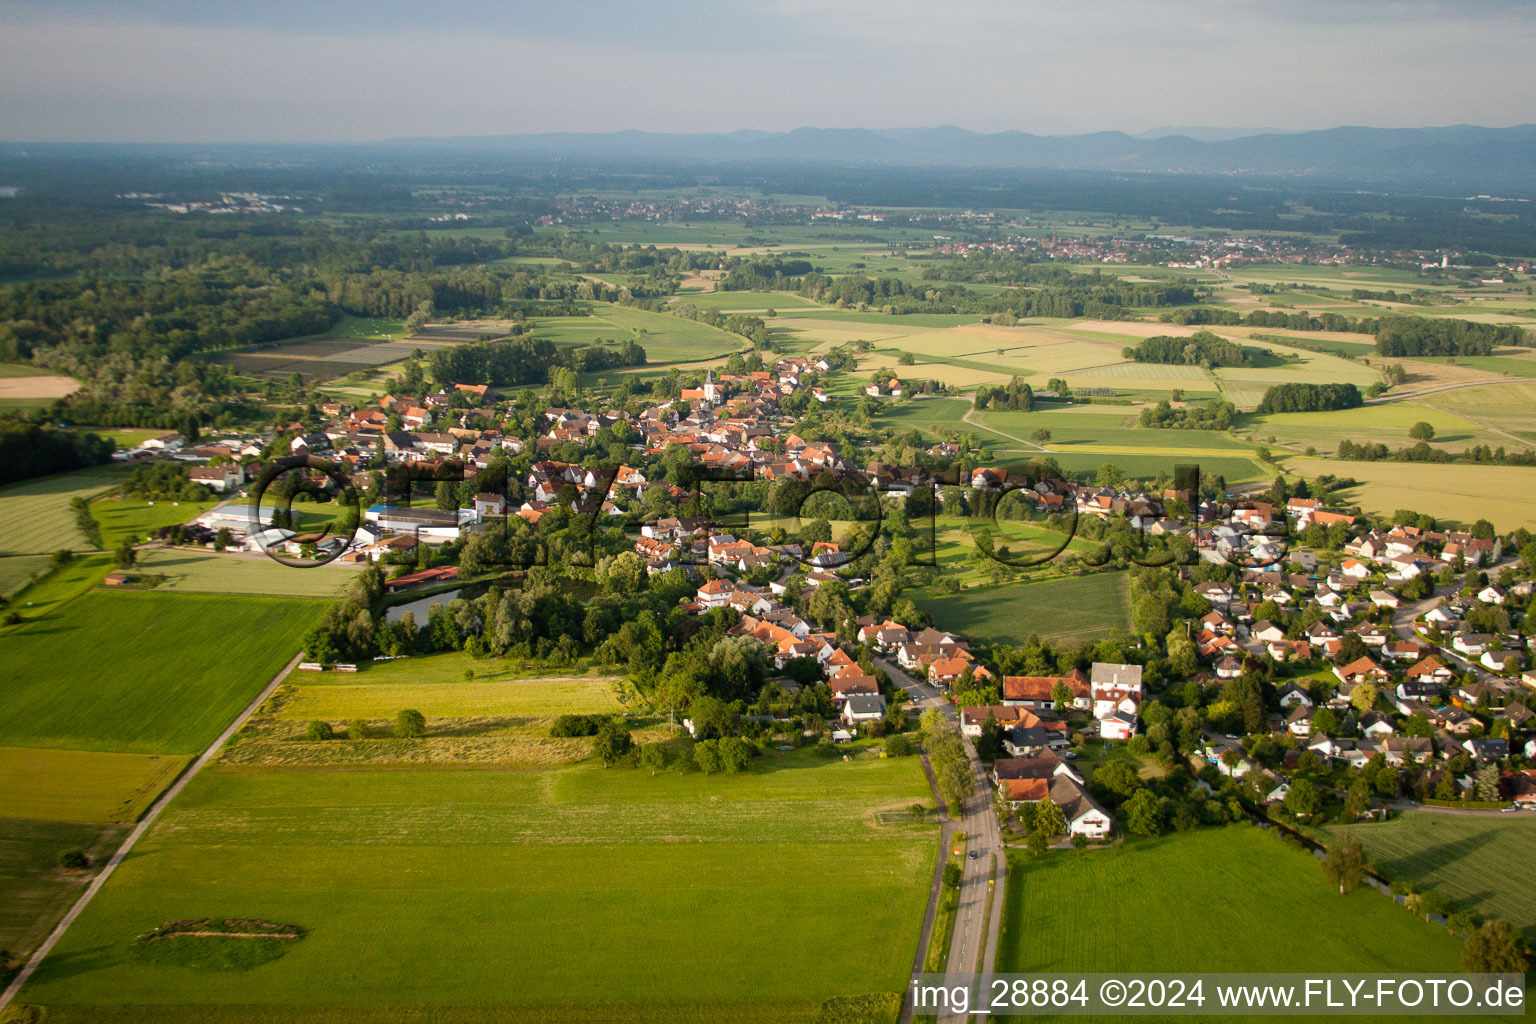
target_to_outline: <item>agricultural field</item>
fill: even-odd
[[[682,292],[672,298],[668,305],[675,307],[692,304],[701,310],[714,308],[726,312],[748,311],[758,313],[771,309],[777,310],[808,308],[827,308],[792,292],[718,291],[708,292]]]
[[[17,956],[36,947],[90,880],[90,873],[68,871],[58,866],[58,855],[68,849],[81,849],[95,863],[110,855],[125,834],[127,827],[0,817],[0,947]]]
[[[1393,821],[1336,827],[1330,833],[1349,831],[1360,840],[1375,870],[1391,881],[1404,881],[1421,890],[1431,890],[1444,897],[1453,911],[1465,912],[1478,918],[1503,917],[1523,930],[1527,944],[1536,941],[1536,895],[1529,886],[1529,866],[1536,858],[1536,818],[1521,814],[1490,816],[1470,816],[1412,811]]]
[[[90,503],[90,512],[100,525],[104,550],[113,550],[127,536],[141,541],[148,539],[160,528],[188,522],[218,504],[217,500],[198,502],[148,501],[141,499],[101,498]]]
[[[76,527],[70,504],[72,497],[92,497],[119,483],[126,474],[126,466],[106,465],[33,479],[0,487],[0,521],[6,525],[0,536],[0,555],[49,553],[60,548],[85,549],[90,545]]]
[[[1450,390],[1425,397],[1421,402],[1427,407],[1440,409],[1480,425],[1505,443],[1536,444],[1536,381],[1505,383]]]
[[[44,563],[35,582],[23,581],[23,586],[12,596],[12,610],[17,611],[25,622],[47,616],[57,606],[67,602],[101,584],[103,578],[114,564],[113,556],[103,553],[77,556],[57,570],[48,571],[50,560],[47,556],[17,556],[16,561],[42,557]],[[13,558],[0,559],[0,566],[13,561]],[[4,633],[5,627],[0,627],[0,633]]]
[[[1010,643],[1020,643],[1032,632],[1061,643],[1088,644],[1116,630],[1130,630],[1129,598],[1125,573],[1102,573],[1079,577],[1070,577],[1035,583],[1012,583],[971,587],[951,595],[928,594],[916,598],[920,606],[944,627],[972,637]]]
[[[1431,398],[1422,403],[1409,401],[1385,403],[1334,411],[1257,415],[1245,418],[1238,429],[1245,435],[1252,434],[1257,440],[1299,450],[1314,446],[1320,453],[1332,454],[1345,439],[1359,443],[1385,443],[1393,450],[1417,444],[1408,432],[1417,422],[1428,422],[1434,429],[1435,435],[1431,442],[1434,447],[1457,451],[1476,444],[1509,444],[1509,438],[1501,438],[1476,423],[1430,404]]]
[[[335,597],[344,593],[360,570],[358,566],[334,561],[311,568],[295,568],[259,554],[223,554],[184,548],[146,548],[139,552],[138,570],[148,576],[161,578],[155,580],[155,590],[185,593],[234,594],[307,597]]]
[[[564,714],[622,710],[611,678],[464,680],[449,682],[370,682],[311,686],[301,676],[291,699],[282,706],[281,716],[309,720],[391,719],[401,707],[415,708],[429,718],[492,716],[553,716]]]
[[[1469,525],[1480,517],[1490,520],[1500,531],[1536,527],[1536,468],[1500,466],[1421,464],[1401,462],[1366,462],[1294,457],[1284,459],[1286,473],[1311,478],[1324,473],[1356,479],[1359,485],[1343,492],[1344,497],[1370,512],[1389,515],[1398,509],[1409,509],[1447,521]]]
[[[0,791],[7,794],[6,813],[30,820],[86,822],[133,823],[191,760],[184,756],[10,747],[0,747]]]
[[[216,766],[193,780],[36,974],[18,1002],[44,1005],[48,1021],[204,1021],[224,1007],[302,1022],[395,1020],[404,1009],[438,1021],[816,1021],[828,999],[902,990],[915,947],[935,854],[932,826],[878,824],[874,813],[931,798],[916,758],[828,760],[804,750],[766,760],[743,775],[650,774],[591,766],[519,771],[252,771]],[[130,955],[131,938],[162,922],[203,916],[252,917],[301,925],[308,935],[280,958],[247,972],[207,972],[151,964]],[[743,904],[742,892],[774,895]]]
[[[324,337],[218,354],[213,360],[252,376],[285,381],[295,372],[301,373],[308,382],[342,376],[351,372],[376,367],[406,358],[411,349],[381,339]]]
[[[320,602],[286,599],[95,591],[85,593],[9,631],[0,652],[0,673],[8,682],[0,698],[0,745],[156,754],[198,753],[297,651],[301,637],[319,615]]]
[[[1390,971],[1459,971],[1461,943],[1441,927],[1427,923],[1366,886],[1342,898],[1328,882],[1314,857],[1257,828],[1245,824],[1192,831],[1104,850],[1011,858],[997,968],[999,972],[1209,971],[1214,972]]]
[[[26,585],[34,576],[40,576],[47,572],[51,556],[41,554],[0,557],[0,598],[7,598]]]
[[[79,389],[79,382],[70,377],[52,374],[0,374],[0,408],[9,409],[44,408]]]

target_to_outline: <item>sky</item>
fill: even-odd
[[[663,3],[644,0],[438,0],[432,3],[339,0],[0,0],[0,140],[138,142],[353,141],[406,137],[624,130],[691,132],[954,125],[979,131],[1019,130],[1047,134],[1201,125],[1313,129],[1345,124],[1400,127],[1465,123],[1500,126],[1536,121],[1536,3],[1519,0],[684,0]]]

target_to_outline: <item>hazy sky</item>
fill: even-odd
[[[1313,128],[1340,125],[1512,124],[1536,121],[1536,3],[1512,0],[689,0],[668,3],[596,0],[439,0],[430,4],[328,0],[0,0],[0,139],[127,141],[344,140],[574,130],[726,131],[740,128],[956,126],[1055,133],[1181,125],[1229,125]]]

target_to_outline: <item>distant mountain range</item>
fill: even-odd
[[[712,134],[652,133],[637,131],[398,139],[372,144],[368,147],[492,154],[518,159],[718,163],[789,163],[855,166],[961,167],[1305,176],[1334,179],[1444,185],[1460,190],[1477,185],[1536,193],[1536,124],[1504,128],[1461,126],[1392,129],[1351,127],[1299,132],[1234,128],[1164,128],[1136,135],[1113,131],[1073,135],[1039,135],[1016,131],[978,133],[951,126],[887,130],[801,128],[786,132],[742,131]]]

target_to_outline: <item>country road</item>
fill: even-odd
[[[993,804],[992,787],[972,743],[961,735],[977,780],[976,789],[965,802],[959,827],[965,832],[967,853],[976,852],[977,857],[966,856],[946,973],[967,975],[990,972],[994,964],[1001,925],[1006,868],[1006,856]],[[958,710],[942,698],[939,689],[916,680],[892,663],[876,658],[875,665],[886,672],[894,685],[904,688],[918,708],[938,707],[958,725]],[[964,1015],[941,1016],[939,1021],[965,1021]],[[903,1021],[911,1020],[910,1004],[904,1010]],[[993,890],[988,914],[988,890]],[[947,856],[948,844],[942,848]]]
[[[1510,377],[1487,379],[1451,383],[1390,395],[1385,395],[1365,400],[1365,404],[1381,404],[1414,399],[1441,392],[1464,388],[1500,384],[1518,383],[1521,379]]]
[[[1026,440],[989,426],[981,424],[971,419],[975,411],[973,406],[962,417],[962,421],[972,426],[1027,446],[1041,452],[1050,453],[1052,450],[1032,441]]]
[[[6,1009],[49,953],[147,831],[153,826],[165,808],[275,691],[282,682],[297,666],[303,657],[302,653],[296,655],[273,678],[263,690],[149,808],[108,861],[46,938],[32,954],[0,996],[0,1015]]]

